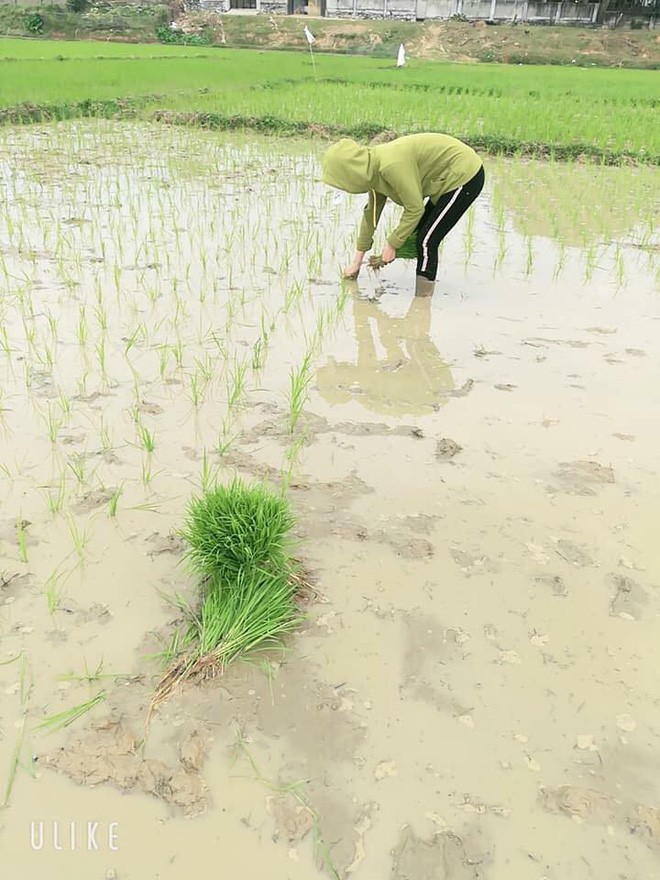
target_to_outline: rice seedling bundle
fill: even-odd
[[[180,534],[188,546],[186,557],[191,569],[200,579],[201,600],[198,609],[189,608],[187,626],[182,642],[187,648],[183,656],[178,657],[161,682],[152,701],[152,707],[167,697],[175,685],[192,674],[221,670],[232,660],[258,646],[270,643],[294,629],[303,618],[296,600],[303,581],[300,566],[291,553],[293,546],[292,531],[295,521],[286,498],[262,484],[247,485],[235,478],[230,484],[211,488],[191,500]]]

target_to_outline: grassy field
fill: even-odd
[[[286,134],[311,132],[331,136],[346,134],[363,137],[387,128],[403,133],[419,130],[444,130],[492,153],[551,155],[557,158],[587,156],[604,162],[638,161],[656,164],[660,161],[660,141],[657,124],[660,87],[657,76],[649,71],[489,65],[461,65],[413,60],[403,71],[380,59],[318,54],[314,68],[309,57],[301,53],[249,50],[63,42],[57,43],[1,40],[0,51],[0,118],[7,122],[130,112],[171,122],[226,128],[247,127]]]

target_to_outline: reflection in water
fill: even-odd
[[[657,199],[657,170],[649,167],[621,168],[574,163],[518,162],[502,159],[492,159],[488,166],[492,202],[496,219],[502,210],[508,214],[517,232],[524,236],[550,237],[563,246],[584,248],[592,244],[622,239],[635,233],[643,238],[651,233],[654,225],[652,206]]]
[[[455,386],[449,365],[444,361],[430,337],[431,313],[431,298],[414,297],[404,317],[396,318],[387,315],[379,304],[354,296],[352,305],[358,351],[357,362],[337,362],[333,357],[317,371],[317,388],[327,402],[337,404],[356,399],[373,412],[390,415],[419,414],[447,402],[447,395]],[[377,342],[384,350],[384,356],[379,356]]]

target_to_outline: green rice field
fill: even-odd
[[[660,137],[657,124],[660,82],[653,71],[518,66],[446,64],[414,61],[402,71],[382,59],[319,55],[314,62],[305,54],[289,52],[62,42],[54,43],[0,40],[0,102],[6,121],[30,121],[86,115],[138,114],[147,118],[167,110],[169,122],[192,122],[218,128],[250,127],[272,132],[368,135],[389,127],[399,133],[427,130],[443,130],[493,153],[529,152],[561,158],[586,156],[605,161],[635,161],[656,164],[660,161]]]

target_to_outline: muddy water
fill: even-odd
[[[648,880],[660,871],[657,668],[658,554],[658,243],[652,225],[658,172],[524,165],[490,162],[485,196],[445,244],[435,298],[412,298],[414,266],[402,262],[341,290],[336,269],[350,249],[360,199],[335,202],[316,179],[320,149],[310,145],[153,128],[79,124],[1,132],[0,278],[0,784],[7,807],[0,815],[3,863],[15,878],[180,878],[184,872],[293,880],[327,876],[405,880],[562,880],[567,877]],[[285,647],[234,666],[222,679],[192,685],[159,709],[143,742],[148,702],[161,667],[153,656],[170,638],[178,613],[164,597],[194,594],[176,535],[187,502],[207,470],[279,480],[290,469],[290,496],[298,512],[302,554],[315,572],[319,593],[304,627]],[[314,382],[293,438],[287,428],[289,375],[308,351],[313,354]],[[100,694],[98,705],[65,729],[47,732],[38,723]],[[626,192],[625,212],[610,208]]]

